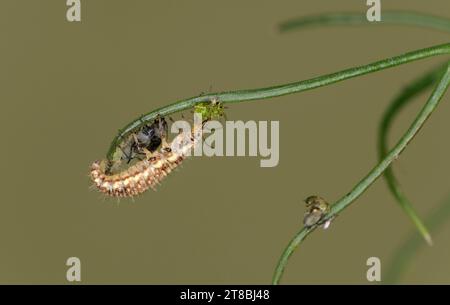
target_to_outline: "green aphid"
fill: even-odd
[[[219,119],[225,115],[224,107],[222,103],[219,102],[217,98],[214,98],[210,101],[197,103],[194,107],[194,113],[202,116],[202,120],[205,121],[214,120]]]

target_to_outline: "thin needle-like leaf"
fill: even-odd
[[[384,158],[388,151],[388,146],[387,142],[390,129],[395,118],[400,112],[413,98],[432,86],[437,82],[446,65],[434,69],[428,73],[414,81],[401,92],[393,101],[386,111],[381,122],[378,135],[378,154],[380,161]],[[422,236],[430,246],[432,243],[432,238],[426,227],[418,216],[407,197],[403,193],[396,178],[395,178],[392,167],[388,167],[384,173],[385,178],[389,188],[401,207],[412,221]]]
[[[368,22],[366,15],[359,12],[352,12],[332,13],[309,16],[291,19],[284,22],[279,25],[279,29],[281,32],[285,32],[302,29],[302,28],[320,26],[335,26],[340,25],[344,26],[355,25],[366,25],[370,26],[389,25],[398,25],[417,26],[437,30],[449,32],[450,30],[450,20],[446,18],[416,12],[398,11],[383,11],[381,17],[381,22]]]

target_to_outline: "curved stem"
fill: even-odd
[[[358,76],[397,66],[403,64],[437,55],[450,54],[450,43],[443,44],[410,52],[404,54],[365,65],[344,70],[334,73],[302,81],[287,84],[264,88],[216,93],[194,97],[182,100],[150,112],[136,119],[121,129],[110,145],[107,155],[107,160],[112,160],[113,155],[118,145],[121,143],[122,139],[144,124],[153,120],[158,114],[164,116],[192,108],[196,103],[209,101],[215,98],[219,99],[222,103],[236,103],[259,99],[258,100],[276,97],[300,92],[328,85]]]
[[[387,137],[393,122],[397,114],[417,95],[421,93],[436,83],[443,72],[445,65],[434,69],[425,75],[416,80],[403,90],[394,100],[386,111],[381,122],[378,135],[378,152],[379,160],[382,160],[388,151]],[[415,225],[422,236],[430,246],[432,243],[432,239],[426,227],[420,219],[408,199],[402,191],[394,175],[392,167],[388,167],[384,173],[384,176],[390,190],[395,197],[401,207],[410,218]]]
[[[450,60],[446,66],[445,72],[438,83],[427,102],[406,132],[397,143],[394,147],[379,164],[372,169],[350,192],[340,199],[332,206],[330,211],[324,218],[325,221],[337,216],[337,214],[346,208],[358,198],[376,179],[380,177],[393,161],[397,159],[401,153],[418,132],[428,118],[435,109],[446,91],[450,82]],[[273,279],[273,284],[278,284],[283,274],[289,258],[301,242],[312,232],[317,228],[317,226],[309,228],[304,228],[299,231],[291,241],[283,253],[276,267]]]
[[[378,25],[411,25],[444,31],[450,31],[450,20],[441,17],[423,14],[416,12],[392,11],[383,11],[382,16],[382,22],[369,22],[364,14],[360,12],[354,12],[335,13],[316,15],[292,19],[284,22],[279,25],[279,29],[281,32],[285,32],[305,27],[321,26],[325,25],[329,26],[340,25],[360,25],[364,24],[373,26]]]

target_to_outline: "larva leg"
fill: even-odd
[[[139,142],[139,141],[135,133],[133,133],[132,136],[135,143],[138,144]]]
[[[127,164],[129,164],[133,158],[133,154],[132,152],[133,148],[131,146],[130,150],[129,155],[120,145],[119,148],[122,152],[125,157],[125,158],[127,162]]]

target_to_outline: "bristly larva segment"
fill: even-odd
[[[104,194],[115,197],[129,197],[136,196],[144,192],[150,188],[154,189],[159,183],[189,155],[191,150],[198,142],[199,135],[201,137],[201,127],[194,127],[193,133],[181,133],[174,138],[171,144],[167,143],[163,137],[161,150],[147,155],[145,159],[140,161],[121,172],[116,174],[106,174],[105,169],[106,161],[96,161],[92,164],[90,174],[92,180],[97,188]]]
[[[192,149],[201,141],[203,125],[206,121],[213,119],[222,117],[224,115],[223,106],[216,98],[208,102],[202,102],[194,108],[194,112],[199,118],[198,122],[194,122],[193,130],[189,132],[183,132],[177,135],[170,144],[166,142],[167,128],[167,124],[164,119],[158,116],[152,125],[145,126],[136,134],[129,138],[124,147],[120,147],[122,151],[122,156],[118,159],[125,160],[129,163],[133,159],[137,159],[138,154],[145,154],[144,158],[121,172],[114,174],[111,173],[111,160],[96,161],[91,165],[90,176],[96,187],[104,194],[115,197],[131,197],[136,196],[144,192],[150,188],[155,189],[158,184],[187,157],[190,155]],[[161,145],[160,150],[156,150],[160,143]]]
[[[126,170],[120,173],[112,175],[106,175],[102,167],[101,162],[97,161],[92,164],[91,171],[91,177],[98,189],[105,194],[116,197],[127,197],[139,195],[150,188],[154,189],[156,186],[166,176],[177,166],[183,161],[184,156],[170,153],[167,153],[158,155],[147,160],[140,161]]]

